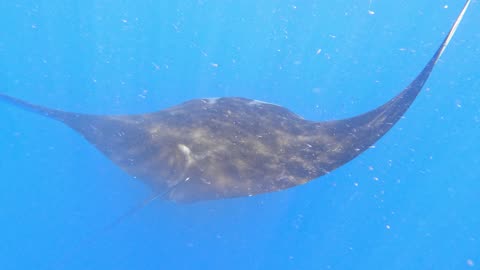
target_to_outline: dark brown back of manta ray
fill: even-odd
[[[342,159],[338,156],[341,146],[332,129],[304,120],[282,107],[242,98],[218,98],[193,100],[169,109],[150,114],[117,116],[100,116],[80,115],[64,118],[64,122],[76,130],[125,171],[152,186],[157,193],[171,189],[166,198],[176,201],[192,201],[252,195],[279,190],[301,184],[322,175],[340,165]]]

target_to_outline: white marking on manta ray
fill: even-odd
[[[255,106],[268,105],[279,107],[283,108],[282,107],[282,106],[272,103],[262,101],[258,100],[253,100],[247,103],[247,104],[251,106]],[[292,112],[291,113],[300,119],[304,119],[303,117],[299,115]]]
[[[213,97],[215,98],[204,98],[203,97],[202,102],[212,105],[216,103],[217,103],[217,102],[219,98],[217,97]]]
[[[194,158],[190,149],[186,145],[182,144],[178,144],[178,147],[180,151],[184,154],[187,162],[187,167],[193,163],[194,162]]]
[[[281,107],[279,105],[272,103],[262,101],[258,100],[253,100],[249,102],[248,105],[270,105],[277,106]]]

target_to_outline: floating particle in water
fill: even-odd
[[[461,108],[462,106],[462,104],[460,100],[456,100],[455,103],[455,104],[457,108]]]

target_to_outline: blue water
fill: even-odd
[[[480,142],[480,77],[478,71],[480,60],[480,4],[473,2],[449,47],[436,67],[424,90],[402,120],[369,151],[329,175],[290,190],[253,197],[180,205],[158,200],[112,229],[97,236],[90,242],[84,240],[149,196],[150,192],[143,184],[125,174],[79,136],[61,124],[3,104],[0,108],[0,269],[408,269],[480,269]],[[367,0],[341,1],[208,1],[26,1],[0,2],[0,91],[35,103],[70,111],[97,113],[137,113],[155,111],[193,98],[228,96],[242,96],[280,104],[309,119],[322,120],[349,117],[376,107],[395,95],[413,79],[434,52],[463,5],[463,1],[444,0],[390,1]]]

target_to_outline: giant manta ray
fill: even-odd
[[[401,92],[386,103],[368,112],[348,119],[320,122],[308,121],[280,106],[249,99],[233,97],[201,99],[191,100],[176,106],[152,113],[132,115],[96,115],[61,111],[36,105],[2,94],[0,100],[61,122],[75,130],[123,170],[148,184],[153,189],[155,196],[178,202],[190,202],[246,196],[282,190],[306,183],[330,172],[353,159],[374,144],[398,121],[416,98],[452,37],[470,3],[468,0],[465,4],[448,34],[427,64],[414,80]]]

